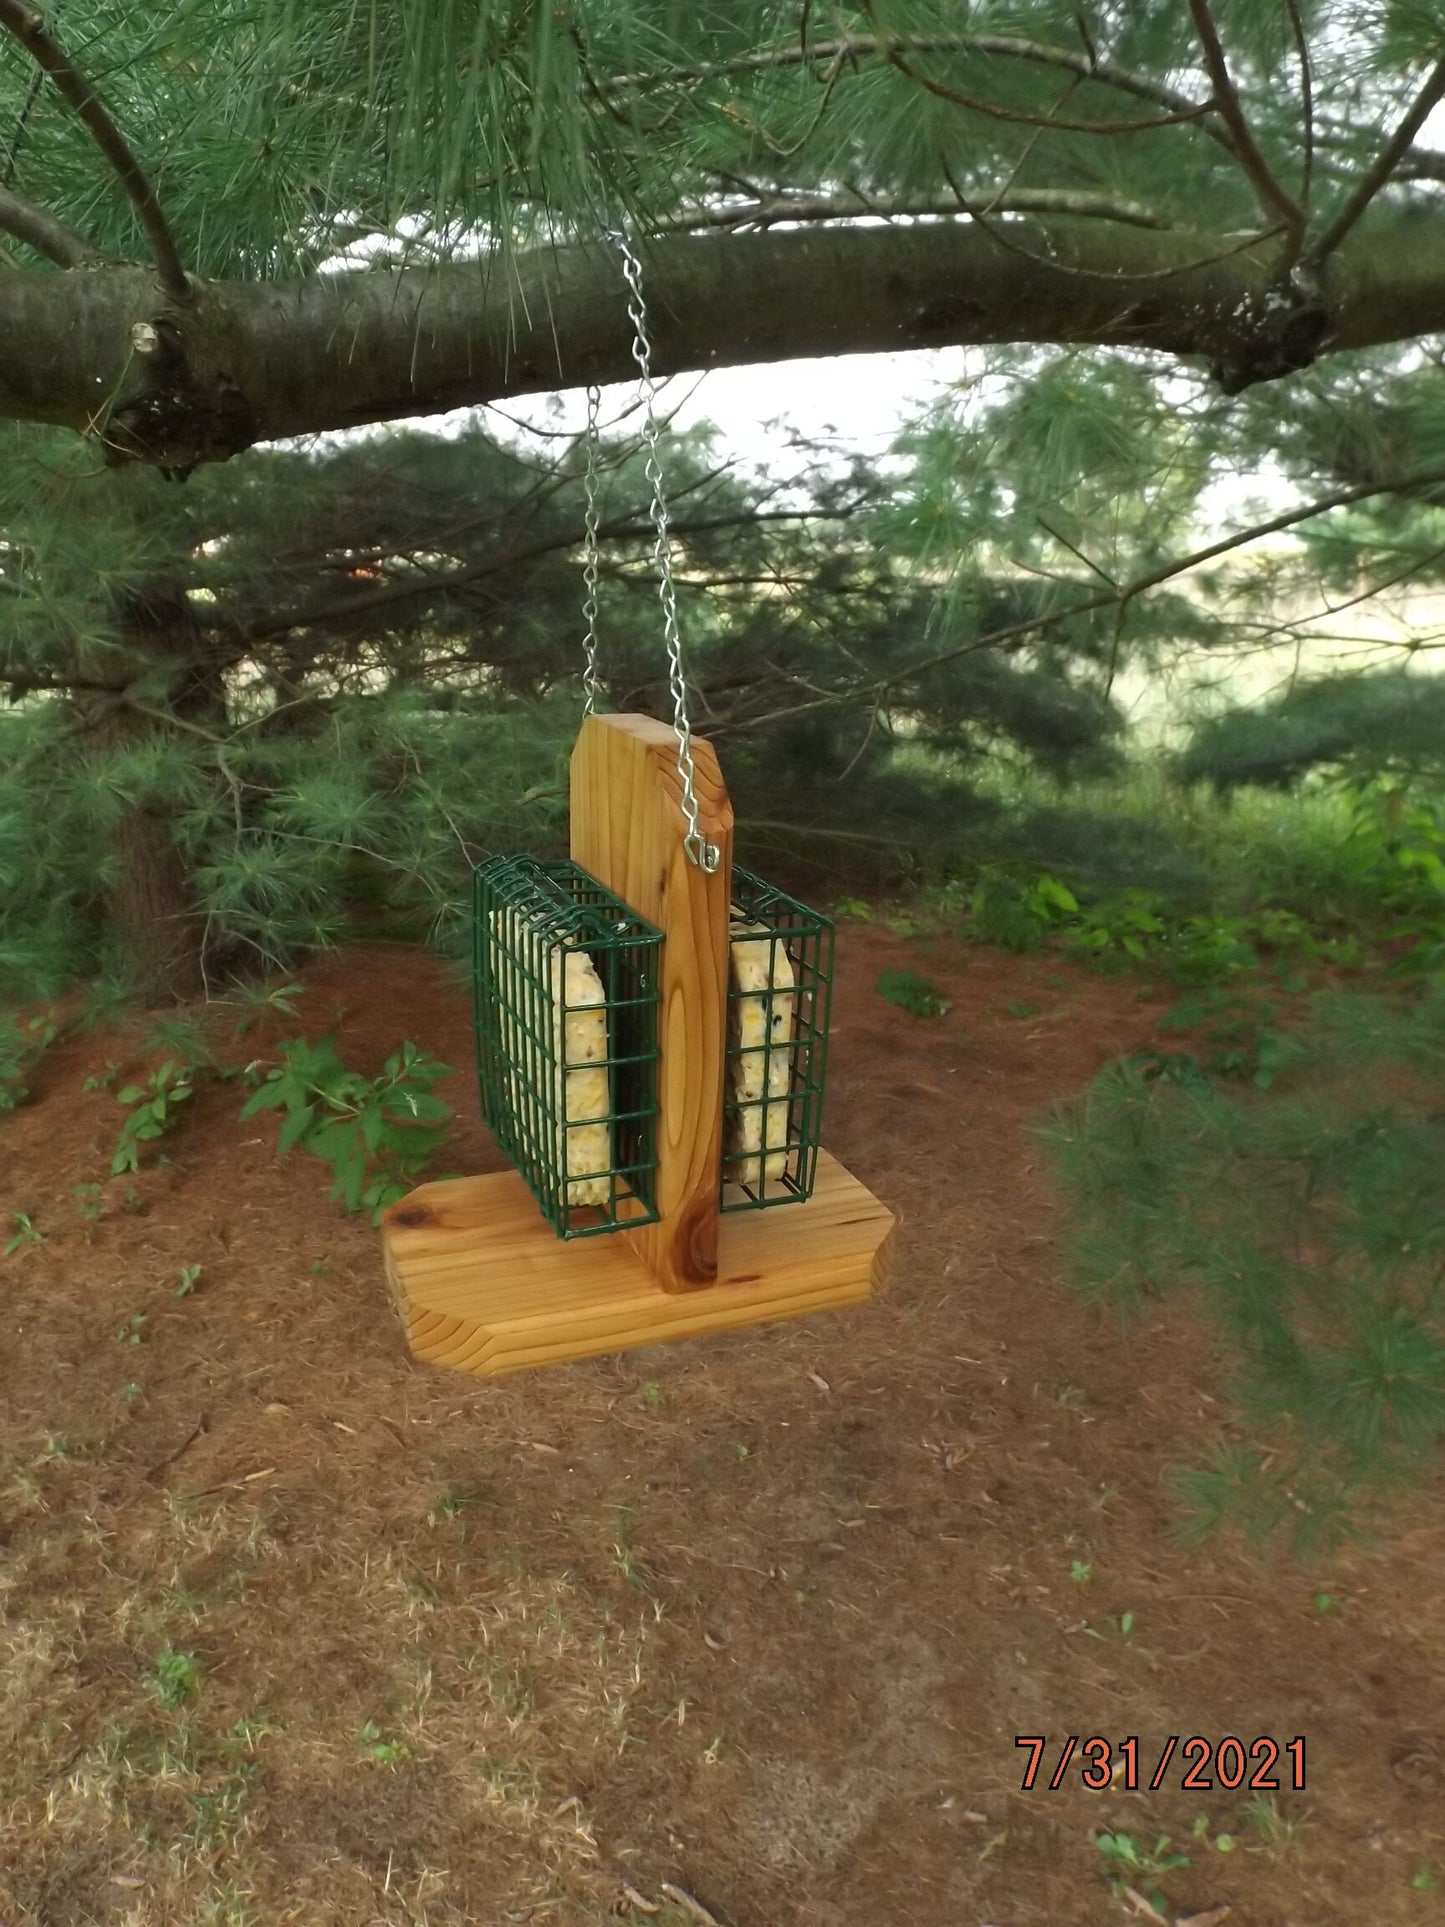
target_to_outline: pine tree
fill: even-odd
[[[1139,5],[868,0],[829,11],[762,0],[684,9],[650,0],[372,0],[197,0],[161,16],[102,0],[41,18],[22,0],[0,0],[3,230],[15,255],[0,295],[0,416],[56,422],[102,439],[112,455],[176,470],[273,438],[630,373],[624,287],[601,230],[625,220],[645,244],[659,371],[856,350],[963,343],[1106,344],[1206,362],[1229,394],[1309,368],[1331,354],[1426,337],[1445,321],[1438,182],[1445,164],[1416,138],[1445,89],[1439,9],[1366,0],[1139,0]],[[316,271],[348,247],[356,272]]]
[[[550,781],[546,729],[499,732],[537,756],[477,826],[459,826],[451,770],[472,770],[472,722],[563,690],[576,582],[575,468],[532,508],[475,437],[407,480],[407,453],[359,451],[330,472],[300,453],[213,465],[262,442],[632,373],[631,326],[615,231],[628,230],[642,260],[656,371],[865,349],[976,343],[970,386],[930,411],[826,568],[804,523],[704,528],[686,534],[705,716],[759,796],[788,767],[795,825],[836,824],[842,772],[853,808],[890,808],[910,836],[961,807],[957,792],[900,791],[881,753],[899,739],[948,760],[1018,741],[1058,770],[1108,757],[1119,664],[1229,641],[1277,620],[1268,592],[1205,608],[1171,588],[1275,525],[1303,531],[1305,568],[1356,592],[1439,569],[1441,374],[1417,344],[1445,319],[1437,191],[1445,162],[1416,138],[1445,85],[1441,30],[1430,9],[1313,3],[975,6],[884,0],[830,14],[762,3],[689,11],[642,0],[375,0],[195,0],[160,19],[102,0],[46,15],[0,0],[1,416],[18,424],[5,471],[0,670],[12,693],[0,857],[18,877],[5,911],[12,957],[62,971],[110,947],[149,995],[184,994],[239,950],[261,965],[335,929],[341,871],[366,859],[397,877],[435,875]],[[1208,483],[1270,458],[1300,489],[1297,510],[1208,528]],[[646,703],[657,669],[640,644],[613,657],[613,695]],[[644,535],[603,589],[646,601]],[[807,595],[749,593],[760,568],[807,579]],[[335,770],[294,790],[326,731]],[[492,487],[501,503],[469,537],[460,526]],[[641,516],[634,466],[622,513]]]
[[[244,464],[206,469],[178,491],[142,468],[89,474],[83,448],[13,436],[0,628],[12,704],[0,774],[0,864],[13,886],[0,905],[0,982],[19,995],[109,963],[150,1002],[188,996],[238,971],[277,970],[340,933],[359,890],[418,930],[459,938],[469,862],[503,844],[540,848],[558,835],[564,763],[580,702],[584,450],[567,442],[543,464],[475,428],[449,438],[414,432],[314,451],[255,451]],[[857,463],[780,506],[781,483],[740,482],[701,431],[669,441],[665,459],[680,603],[699,720],[727,745],[739,804],[776,829],[781,785],[790,832],[870,821],[874,834],[921,837],[949,789],[889,773],[890,727],[868,731],[867,675],[906,671],[973,612],[955,583],[953,628],[941,627],[939,590],[875,544],[877,518],[891,515],[892,484]],[[1045,662],[968,653],[908,709],[916,740],[975,757],[1004,739],[1062,769],[1105,753],[1121,719],[1107,702],[1070,682],[1075,655],[1064,645]],[[652,550],[651,491],[636,436],[607,436],[599,450],[599,647],[604,686],[616,706],[670,713]],[[855,700],[815,706],[820,677],[847,691],[864,667]]]

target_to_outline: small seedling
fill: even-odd
[[[670,1395],[658,1382],[650,1381],[642,1386],[641,1397],[642,1403],[649,1412],[658,1413],[664,1410],[670,1401]]]
[[[102,1210],[102,1188],[99,1183],[86,1182],[78,1184],[72,1188],[72,1195],[75,1200],[77,1212],[87,1224],[93,1224],[100,1218]]]
[[[1019,1020],[1028,1020],[1039,1015],[1040,1007],[1026,1000],[1012,1000],[1004,1005],[1004,1009],[1009,1016]]]
[[[1430,1866],[1426,1865],[1420,1868],[1411,1880],[1411,1888],[1420,1892],[1434,1892],[1437,1888],[1437,1880]]]
[[[331,1267],[327,1261],[312,1261],[308,1269],[309,1276],[319,1278],[330,1275]]]
[[[24,1246],[43,1242],[45,1235],[33,1222],[29,1214],[17,1211],[11,1214],[13,1233],[4,1247],[4,1255],[9,1256]]]
[[[200,1264],[181,1266],[179,1273],[180,1281],[173,1294],[178,1298],[184,1298],[193,1294],[198,1288],[202,1276],[203,1268]]]
[[[1339,1602],[1335,1596],[1326,1591],[1320,1591],[1315,1593],[1313,1602],[1316,1610],[1321,1616],[1325,1616],[1334,1610]]]
[[[112,1175],[139,1171],[140,1145],[156,1140],[178,1123],[177,1107],[191,1096],[194,1088],[194,1068],[169,1058],[154,1071],[144,1085],[127,1085],[118,1095],[118,1103],[131,1108],[122,1123],[111,1165]]]
[[[110,1089],[120,1069],[120,1064],[115,1061],[108,1061],[102,1073],[90,1075],[83,1080],[82,1089],[86,1094]]]
[[[1088,1584],[1092,1577],[1092,1566],[1090,1562],[1075,1559],[1071,1562],[1069,1576],[1074,1583],[1081,1585]]]
[[[120,1327],[116,1335],[119,1342],[140,1346],[144,1341],[147,1313],[137,1312],[130,1315],[129,1319]]]
[[[169,1708],[177,1708],[194,1695],[198,1685],[199,1667],[194,1655],[167,1648],[158,1655],[153,1671],[157,1693],[164,1705]]]
[[[1193,1837],[1207,1847],[1211,1847],[1219,1853],[1228,1854],[1234,1852],[1239,1844],[1235,1835],[1226,1831],[1215,1834],[1211,1837],[1210,1830],[1212,1823],[1208,1815],[1199,1815],[1192,1828]]]
[[[359,1743],[362,1750],[372,1758],[386,1765],[395,1765],[398,1761],[410,1759],[412,1755],[410,1748],[402,1741],[384,1736],[379,1726],[373,1721],[367,1721],[360,1730]]]
[[[122,1388],[121,1395],[128,1405],[132,1405],[142,1396],[143,1388],[140,1383],[132,1381]]]
[[[1128,1833],[1102,1833],[1096,1837],[1096,1845],[1104,1860],[1106,1876],[1116,1893],[1122,1894],[1126,1888],[1138,1887],[1145,1881],[1155,1882],[1166,1873],[1189,1866],[1188,1855],[1177,1850],[1171,1851],[1171,1836],[1160,1834],[1150,1850]],[[1166,1914],[1167,1904],[1156,1884],[1144,1889],[1145,1896],[1158,1915]]]
[[[891,968],[882,973],[876,985],[877,992],[885,1001],[918,1017],[927,1018],[944,1016],[952,1007],[951,1001],[943,997],[941,992],[918,972],[909,969]]]
[[[1083,1628],[1087,1635],[1102,1640],[1112,1635],[1126,1642],[1132,1638],[1135,1625],[1135,1617],[1131,1610],[1120,1615],[1109,1617],[1105,1622],[1106,1630],[1102,1631],[1092,1627]]]
[[[834,918],[840,920],[872,921],[872,911],[866,902],[856,897],[843,897],[838,900],[834,907]]]
[[[144,1209],[144,1199],[136,1187],[128,1185],[123,1193],[122,1202],[123,1210],[128,1214],[140,1214]]]

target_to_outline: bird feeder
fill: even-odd
[[[484,1115],[514,1170],[423,1185],[383,1214],[386,1278],[414,1355],[486,1376],[856,1303],[871,1294],[893,1226],[892,1214],[819,1145],[832,967],[831,924],[732,863],[733,813],[712,747],[690,735],[639,259],[618,233],[646,405],[645,435],[674,720],[597,713],[597,387],[589,387],[585,526],[586,710],[571,764],[571,862],[499,857],[475,874],[476,1041]]]
[[[697,829],[716,864],[700,867],[677,832],[682,792],[671,727],[643,715],[587,715],[571,761],[571,863],[545,866],[514,858],[484,867],[477,880],[479,1062],[487,1117],[515,1170],[421,1185],[383,1215],[386,1277],[414,1355],[485,1376],[854,1304],[872,1294],[894,1223],[892,1214],[819,1143],[832,953],[828,922],[732,864],[732,810],[711,745],[692,738]]]

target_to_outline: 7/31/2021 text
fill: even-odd
[[[1212,1791],[1216,1788],[1267,1792],[1280,1791],[1282,1783],[1295,1792],[1306,1789],[1305,1740],[1301,1735],[1283,1743],[1266,1735],[1247,1741],[1230,1734],[1213,1741],[1199,1734],[1183,1739],[1177,1733],[1162,1741],[1151,1776],[1144,1783],[1150,1791],[1159,1791],[1172,1764],[1182,1767],[1181,1791]],[[1044,1780],[1041,1773],[1050,1744],[1045,1735],[1015,1736],[1015,1746],[1031,1750],[1021,1786],[1022,1791],[1060,1789],[1071,1764],[1076,1764],[1083,1785],[1098,1792],[1113,1787],[1132,1792],[1140,1789],[1140,1738],[1133,1734],[1116,1743],[1104,1737],[1068,1735],[1053,1774]],[[1280,1767],[1284,1757],[1290,1762],[1282,1782]]]

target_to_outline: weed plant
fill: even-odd
[[[266,1108],[284,1112],[278,1143],[282,1153],[300,1145],[331,1164],[334,1176],[332,1194],[349,1211],[368,1209],[376,1223],[385,1209],[412,1189],[449,1130],[451,1107],[435,1096],[433,1086],[451,1070],[408,1040],[373,1080],[345,1067],[330,1040],[295,1039],[282,1048],[280,1064],[262,1075],[241,1113],[243,1120]]]

